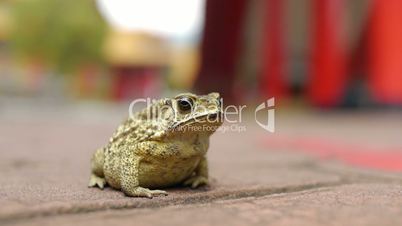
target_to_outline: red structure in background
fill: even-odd
[[[195,84],[195,89],[203,93],[215,91],[219,91],[226,102],[233,102],[237,99],[236,94],[240,96],[240,92],[233,90],[235,80],[236,68],[239,53],[240,37],[242,30],[246,5],[247,0],[206,0],[206,16],[201,51],[202,56],[200,73]]]
[[[402,104],[402,18],[402,1],[398,0],[374,0],[372,4],[372,14],[370,20],[368,36],[368,52],[369,86],[371,92],[375,101],[380,103],[389,104]]]
[[[343,22],[345,7],[345,0],[313,0],[313,15],[311,27],[311,57],[308,91],[308,95],[310,102],[314,105],[324,107],[336,106],[342,100],[346,83],[346,67],[347,61],[345,51],[345,43],[343,31]]]
[[[115,66],[112,70],[115,76],[114,77],[112,94],[114,99],[119,101],[124,100],[130,100],[136,97],[154,97],[159,94],[161,73],[159,68],[145,68],[138,68],[127,66]]]
[[[286,67],[287,60],[285,48],[285,29],[286,27],[284,23],[285,15],[284,0],[266,0],[266,7],[263,24],[264,24],[263,41],[262,63],[261,84],[260,82],[261,93],[264,98],[274,97],[280,100],[289,94],[289,84],[286,78]]]
[[[314,106],[325,107],[335,107],[345,101],[346,87],[352,85],[352,81],[362,80],[362,77],[353,77],[357,74],[368,75],[365,79],[368,81],[371,98],[377,103],[396,105],[402,105],[402,27],[402,0],[373,0],[370,5],[371,9],[369,19],[364,25],[360,37],[361,42],[352,57],[347,48],[345,29],[346,0],[311,0],[312,12],[310,27],[310,53],[306,53],[307,57],[311,56],[309,63],[309,70],[306,90],[308,99]],[[230,100],[236,99],[235,93],[242,94],[234,90],[236,65],[239,53],[239,42],[247,0],[235,0],[231,1],[219,0],[207,0],[206,19],[202,49],[202,58],[201,71],[195,86],[201,92],[220,91],[225,99]],[[288,96],[290,83],[287,79],[288,58],[286,56],[285,17],[284,0],[266,0],[265,15],[263,22],[262,63],[260,82],[260,92],[264,98],[275,96],[279,98]]]

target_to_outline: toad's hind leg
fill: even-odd
[[[102,189],[103,189],[106,183],[106,181],[104,177],[103,164],[104,166],[104,148],[101,148],[96,151],[93,156],[91,160],[91,174],[88,186],[93,187],[97,186]]]
[[[121,160],[122,167],[121,176],[120,174],[121,182],[121,188],[124,193],[128,196],[137,197],[145,197],[152,198],[155,196],[163,195],[167,195],[167,191],[157,190],[151,190],[147,188],[140,187],[139,178],[139,167],[141,158],[135,155],[133,151],[125,151],[125,158]],[[123,150],[129,150],[128,148]]]

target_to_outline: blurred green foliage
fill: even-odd
[[[41,62],[61,73],[69,72],[73,72],[83,66],[90,64],[102,64],[103,62],[101,50],[107,26],[97,10],[95,0],[21,0],[16,2],[13,13],[13,19],[14,23],[11,36],[11,45],[17,58],[25,60]]]

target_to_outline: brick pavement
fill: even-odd
[[[94,149],[104,144],[124,114],[124,108],[116,112],[93,106],[89,109],[73,109],[66,107],[59,107],[41,115],[42,108],[27,115],[4,111],[0,116],[0,224],[11,225],[52,225],[101,223],[105,225],[112,223],[122,223],[140,225],[151,225],[155,223],[206,225],[221,225],[226,222],[232,225],[247,225],[251,222],[261,226],[271,223],[278,225],[319,225],[323,224],[346,225],[351,222],[355,225],[375,225],[379,222],[389,225],[399,224],[402,210],[402,178],[400,172],[390,172],[359,167],[332,158],[321,159],[316,156],[293,150],[296,147],[268,145],[266,141],[272,139],[293,138],[305,136],[337,140],[380,147],[401,147],[401,117],[393,113],[384,118],[382,114],[352,113],[325,114],[315,113],[277,113],[277,134],[271,135],[259,128],[250,120],[246,121],[247,131],[243,133],[218,133],[213,137],[209,154],[212,180],[211,186],[196,190],[185,188],[168,188],[169,196],[150,199],[127,198],[121,193],[108,188],[103,191],[86,188],[89,171],[89,158]],[[369,130],[381,126],[381,130]]]

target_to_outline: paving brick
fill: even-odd
[[[402,219],[402,185],[369,184],[347,185],[328,187],[299,192],[274,195],[254,198],[255,197],[232,200],[222,200],[208,203],[182,206],[174,206],[158,209],[146,209],[112,210],[100,212],[75,215],[68,215],[45,218],[37,218],[30,221],[20,222],[21,225],[69,225],[73,224],[77,226],[84,225],[159,225],[256,225],[306,225],[310,226],[319,225],[360,225],[375,226],[380,225],[387,226],[402,225]]]
[[[125,197],[122,193],[109,188],[102,191],[94,188],[90,189],[86,187],[89,174],[89,160],[93,151],[99,146],[103,145],[113,131],[116,124],[87,124],[71,123],[55,120],[48,120],[44,122],[30,121],[3,121],[0,130],[0,148],[8,151],[2,152],[0,162],[0,219],[6,220],[18,218],[27,218],[35,216],[92,211],[113,208],[138,207],[151,207],[185,203],[204,202],[217,199],[242,197],[254,195],[260,195],[307,188],[314,186],[339,183],[341,179],[336,173],[321,172],[315,168],[312,159],[292,154],[279,152],[275,153],[264,151],[264,147],[257,143],[254,136],[245,136],[241,134],[220,133],[213,137],[209,155],[211,169],[212,185],[208,188],[193,190],[186,188],[174,188],[168,189],[170,196],[157,198],[151,200]]]
[[[89,109],[70,109],[63,107],[47,110],[39,109],[28,111],[29,115],[19,112],[6,111],[0,113],[0,224],[54,225],[73,224],[81,225],[94,223],[108,225],[116,223],[143,225],[151,225],[155,223],[206,225],[247,225],[251,222],[261,226],[271,223],[278,225],[351,225],[379,225],[396,225],[401,223],[398,218],[401,214],[401,173],[369,171],[306,155],[292,147],[278,148],[266,144],[267,137],[301,137],[305,136],[361,143],[381,147],[388,145],[402,147],[399,116],[386,117],[361,114],[354,115],[332,114],[280,114],[277,123],[277,133],[269,134],[260,128],[251,120],[246,120],[247,131],[242,133],[230,132],[213,135],[209,154],[212,182],[211,186],[195,190],[187,188],[168,188],[169,196],[150,199],[125,197],[121,192],[108,188],[103,191],[86,187],[89,174],[89,162],[92,152],[107,141],[125,113],[124,107],[115,112],[104,107],[98,108],[93,106]],[[369,130],[373,128],[384,128],[384,131]]]

